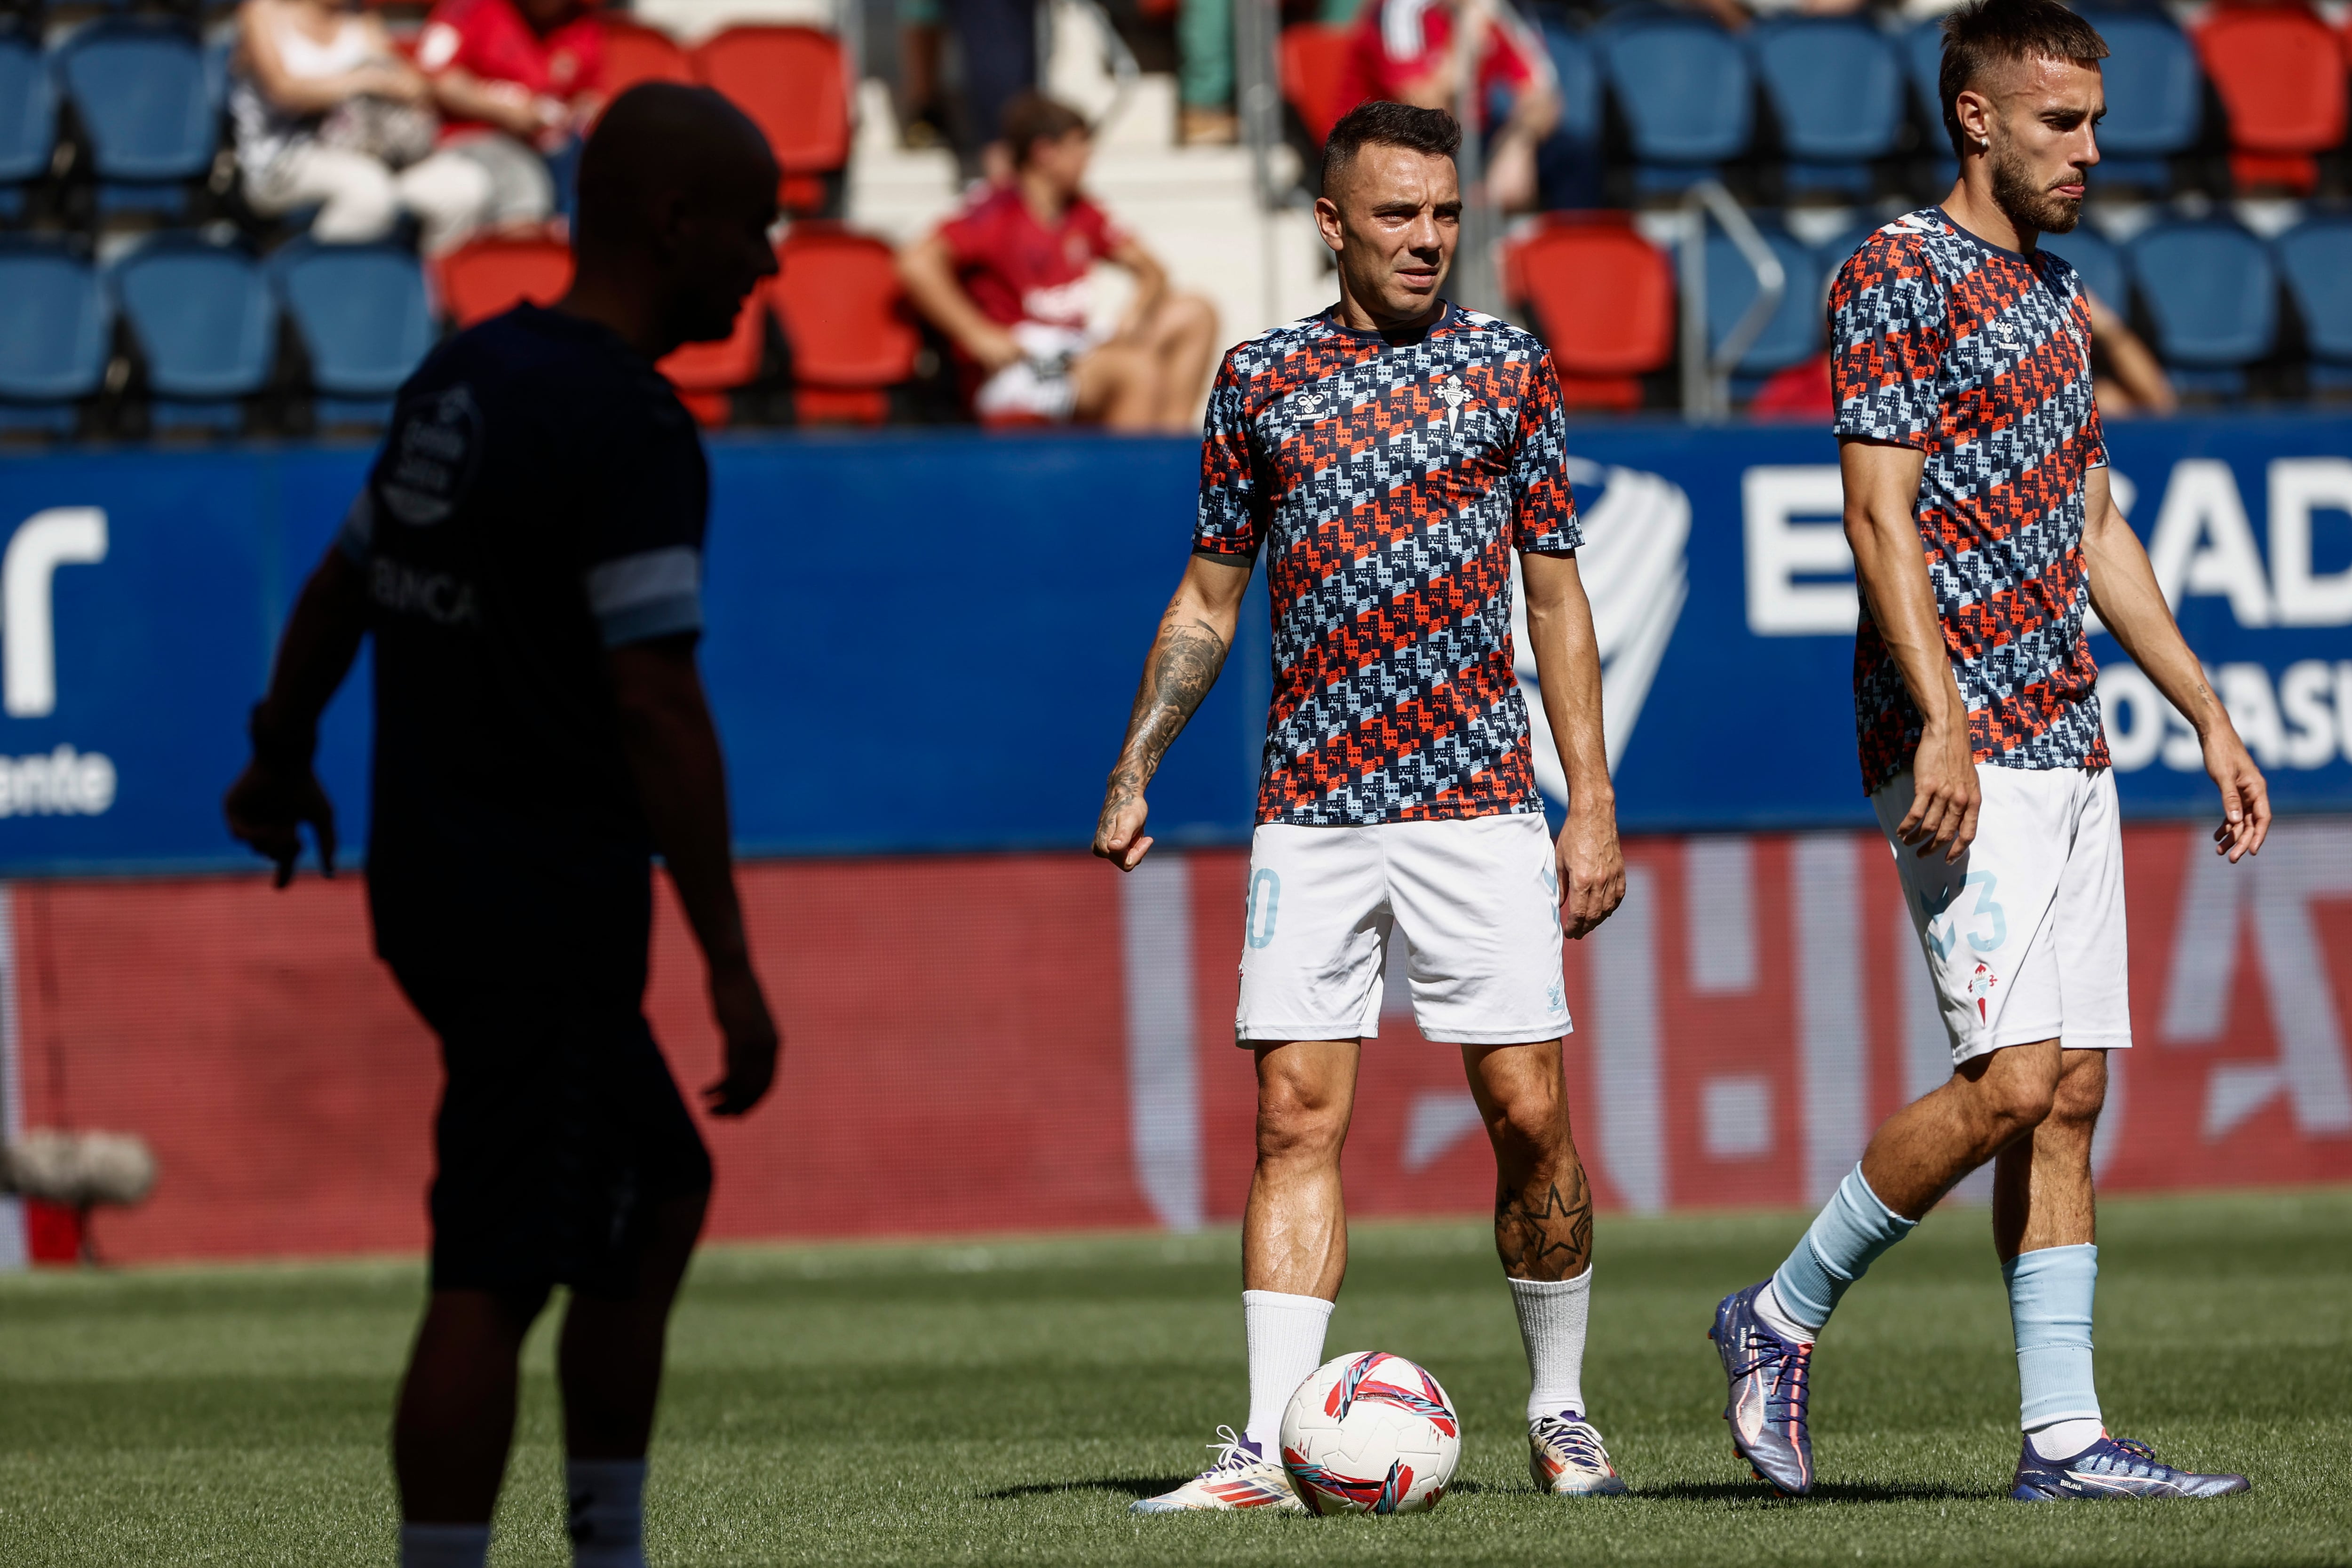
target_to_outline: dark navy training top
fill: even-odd
[[[439,972],[492,970],[555,960],[625,984],[642,981],[649,921],[650,837],[622,748],[604,656],[613,646],[699,632],[701,558],[709,493],[708,468],[692,420],[654,365],[603,326],[527,304],[462,332],[437,349],[402,389],[386,441],[338,544],[363,570],[374,648],[375,728],[369,883],[379,953],[395,964]]]

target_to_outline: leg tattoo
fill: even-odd
[[[1534,1184],[1517,1192],[1498,1192],[1495,1223],[1496,1246],[1508,1277],[1549,1282],[1573,1278],[1586,1271],[1591,1257],[1592,1199],[1580,1163],[1571,1163],[1565,1173],[1566,1187],[1559,1179],[1544,1183],[1540,1194]]]

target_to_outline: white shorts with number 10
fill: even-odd
[[[2057,1037],[2066,1048],[2113,1049],[2130,1046],[2127,952],[2117,795],[2110,769],[2026,770],[1979,763],[1981,803],[1977,837],[1958,862],[1948,864],[1941,852],[1924,857],[1894,837],[1914,797],[1913,777],[1905,770],[1870,798],[1894,853],[1909,910],[1933,979],[1956,1065],[2000,1048]]]
[[[1377,1036],[1381,1007],[1384,957],[1392,931],[1402,937],[1416,1021],[1424,1037],[1453,1045],[1531,1044],[1567,1035],[1572,1027],[1564,993],[1558,876],[1552,842],[1543,816],[1521,814],[1458,820],[1337,826],[1260,826],[1254,833],[1236,1030],[1238,1043],[1345,1039]]]

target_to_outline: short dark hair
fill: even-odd
[[[1035,91],[1024,91],[1013,98],[1002,115],[1002,133],[1016,168],[1026,165],[1037,140],[1057,141],[1074,132],[1091,131],[1087,121],[1076,110]]]
[[[2035,59],[2057,59],[2089,64],[2108,57],[2109,49],[2094,26],[2055,0],[1972,0],[1945,18],[1938,89],[1944,125],[1957,158],[1965,156],[1966,136],[1957,119],[1956,98],[1997,66]]]
[[[1356,105],[1337,122],[1325,141],[1320,174],[1321,186],[1328,195],[1335,178],[1366,145],[1395,146],[1433,156],[1454,157],[1462,141],[1461,126],[1451,113],[1442,109],[1424,109],[1393,101],[1375,100]]]

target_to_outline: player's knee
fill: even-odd
[[[2038,1127],[2050,1117],[2056,1097],[2056,1084],[2050,1078],[2029,1074],[2006,1075],[1989,1085],[1985,1101],[1986,1110],[2005,1132],[2012,1133]]]
[[[1314,1163],[1336,1157],[1345,1137],[1348,1122],[1347,1107],[1337,1096],[1319,1093],[1309,1086],[1281,1084],[1262,1089],[1257,1121],[1257,1152],[1262,1161]]]
[[[2085,1126],[2095,1124],[2104,1106],[2107,1079],[2105,1052],[2083,1053],[2090,1058],[2079,1066],[2072,1064],[2056,1083],[2047,1120],[2054,1123]]]

